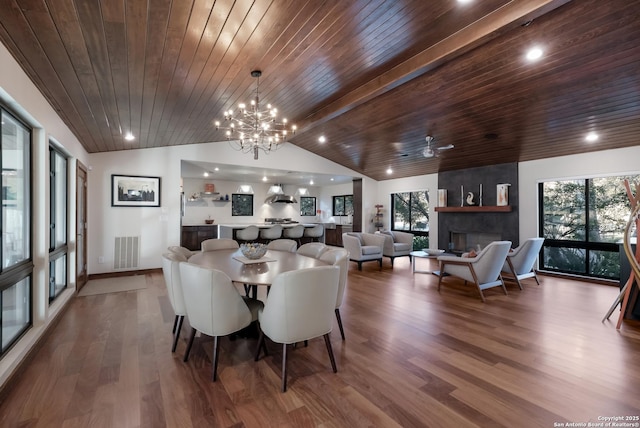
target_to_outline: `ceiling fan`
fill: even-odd
[[[454,148],[454,144],[449,144],[445,146],[437,146],[434,142],[434,137],[428,134],[425,138],[427,144],[422,151],[422,155],[426,158],[432,158],[438,155],[442,151],[449,150]]]

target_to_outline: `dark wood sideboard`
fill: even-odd
[[[214,239],[218,238],[218,225],[196,225],[192,226],[182,226],[181,231],[181,246],[193,251],[200,251],[202,241],[209,239]]]

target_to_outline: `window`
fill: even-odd
[[[50,254],[49,261],[50,264],[49,269],[50,274],[49,279],[49,301],[54,300],[68,285],[67,269],[67,202],[68,198],[67,167],[67,159],[63,154],[52,146],[50,146],[50,239],[49,250]]]
[[[2,167],[2,209],[0,213],[0,222],[2,230],[0,237],[0,256],[2,260],[0,267],[0,305],[2,312],[0,319],[0,357],[8,350],[32,324],[32,276],[33,266],[31,252],[31,224],[30,220],[31,178],[30,158],[31,132],[27,127],[5,110],[0,107],[0,141],[1,145],[0,160]]]
[[[428,248],[429,224],[429,213],[428,215],[429,202],[428,191],[416,191],[414,192],[408,192],[396,193],[391,195],[391,213],[392,217],[391,226],[392,230],[403,231],[407,231],[414,234],[414,248]]]
[[[253,194],[232,194],[232,216],[253,216]]]
[[[630,211],[630,206],[623,183],[625,178],[632,182],[640,177],[605,177],[586,179],[545,182],[539,184],[540,229],[545,242],[542,252],[541,267],[546,270],[607,279],[619,279],[620,274],[619,251],[619,244],[623,239],[624,230]]]
[[[353,195],[342,195],[338,196],[333,196],[333,216],[340,216],[353,215]]]
[[[300,216],[316,216],[316,197],[300,197]]]

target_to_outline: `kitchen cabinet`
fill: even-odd
[[[191,226],[182,226],[181,233],[181,246],[193,251],[200,251],[202,241],[209,239],[216,239],[218,236],[218,225],[195,225]]]
[[[325,224],[325,244],[328,245],[343,247],[342,238],[342,234],[347,232],[351,232],[353,229],[351,225],[342,225],[336,224],[334,228],[333,225],[329,225]]]

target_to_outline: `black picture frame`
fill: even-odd
[[[161,181],[161,177],[112,174],[111,177],[111,207],[160,207]]]

